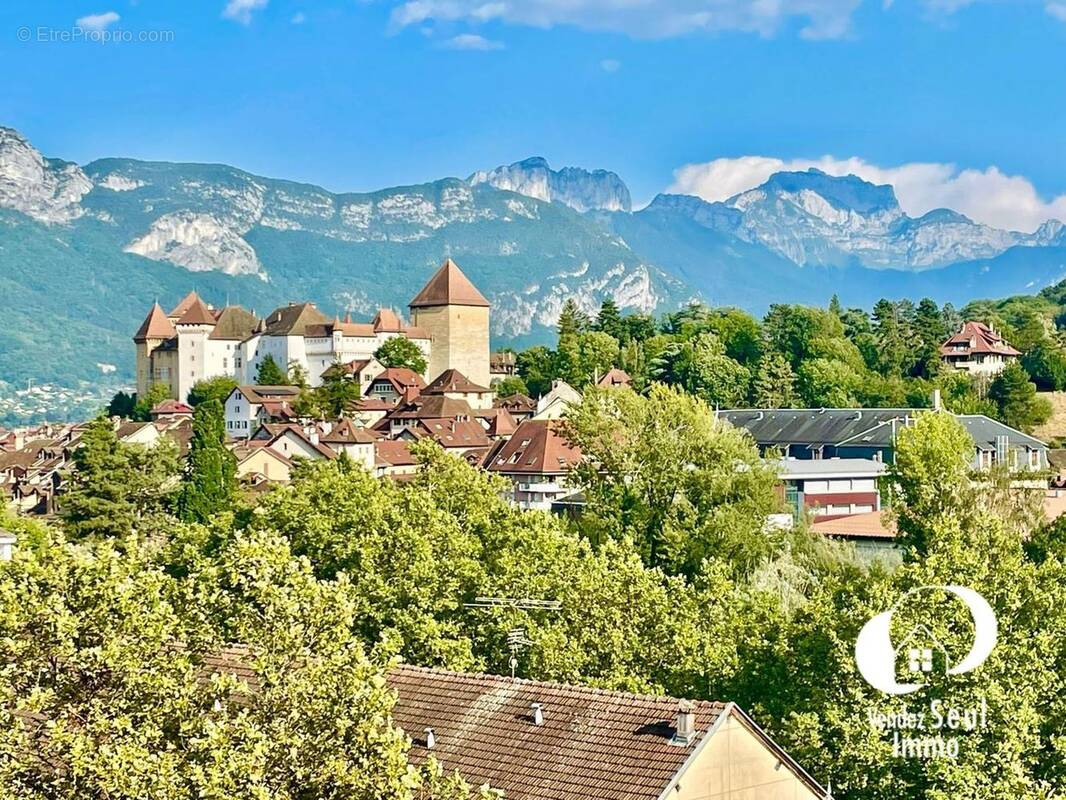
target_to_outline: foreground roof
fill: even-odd
[[[569,685],[401,665],[388,672],[388,685],[398,693],[393,719],[414,740],[409,757],[418,764],[432,754],[448,769],[457,769],[472,786],[487,783],[513,800],[657,800],[728,707],[725,703],[704,701],[694,703],[697,737],[687,745],[672,744],[679,701],[673,698],[638,695]],[[532,703],[542,704],[543,726],[533,724]],[[426,746],[425,727],[433,728],[435,745],[431,752]]]
[[[452,260],[448,258],[409,304],[410,308],[450,305],[489,307],[489,303],[479,291]]]
[[[564,474],[582,458],[581,450],[568,442],[560,432],[561,422],[557,420],[526,420],[519,425],[506,443],[484,467],[490,471],[506,473]]]

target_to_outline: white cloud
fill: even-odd
[[[983,169],[960,169],[954,164],[914,162],[892,167],[882,167],[858,158],[839,159],[829,156],[816,159],[785,160],[761,156],[746,156],[683,166],[674,172],[674,181],[667,191],[695,195],[710,201],[720,201],[759,185],[775,172],[802,170],[815,167],[831,175],[853,174],[873,183],[893,185],[903,211],[916,217],[936,208],[953,209],[977,221],[999,228],[1031,232],[1050,217],[1066,221],[1066,194],[1048,200],[1042,199],[1030,180],[1022,176],[1007,175],[994,166]]]
[[[392,25],[399,28],[432,20],[475,23],[497,20],[511,24],[548,28],[557,25],[571,25],[583,29],[618,32],[642,39],[660,39],[697,32],[740,31],[771,37],[787,24],[799,23],[802,37],[813,39],[839,38],[849,33],[853,13],[863,0],[393,0]],[[932,17],[942,18],[972,4],[997,0],[920,0]],[[1018,0],[1018,6],[1038,7],[1043,2],[1048,13],[1066,19],[1066,0]],[[884,13],[893,12],[893,0],[881,0]]]
[[[120,19],[120,15],[114,11],[108,11],[106,12],[87,15],[77,19],[75,25],[80,28],[87,30],[102,31]]]
[[[618,72],[622,65],[620,61],[616,59],[608,58],[600,61],[600,66],[603,71],[610,73]]]
[[[228,1],[222,13],[223,17],[234,20],[244,25],[249,25],[252,19],[253,12],[265,8],[269,0],[228,0]]]
[[[504,43],[487,39],[481,35],[467,33],[455,36],[443,42],[442,46],[449,49],[482,51],[499,50],[504,48]]]
[[[303,24],[306,20],[306,15],[302,12],[298,12],[292,16],[290,20],[291,24],[298,25]]]

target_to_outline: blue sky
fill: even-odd
[[[669,187],[713,198],[746,187],[776,168],[814,164],[901,184],[901,202],[913,214],[946,203],[991,224],[1032,229],[1044,216],[1066,214],[1066,0],[546,0],[247,0],[8,2],[0,6],[0,58],[7,79],[0,88],[0,123],[19,128],[43,153],[82,162],[106,156],[229,163],[259,174],[313,182],[334,190],[365,190],[456,175],[538,154],[557,165],[603,166],[621,173],[640,202]],[[59,41],[81,19],[83,31],[93,28],[133,35],[167,30],[170,43]]]

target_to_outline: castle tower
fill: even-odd
[[[490,382],[489,353],[489,320],[490,304],[449,257],[409,305],[413,326],[424,330],[430,337],[430,354],[425,378],[431,381],[448,369],[457,369],[473,382],[488,387]]]
[[[153,352],[164,342],[176,335],[176,330],[168,317],[158,303],[155,303],[133,338],[136,348],[136,390],[139,396],[144,397],[155,378],[152,363]]]

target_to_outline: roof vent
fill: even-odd
[[[544,719],[542,707],[542,704],[538,703],[531,703],[531,709],[534,725],[541,726],[544,724]]]
[[[683,699],[679,701],[676,725],[676,731],[672,741],[673,744],[684,745],[690,744],[694,739],[696,735],[695,722],[695,704],[690,700]]]
[[[425,745],[427,749],[434,749],[436,744],[434,731],[432,727],[427,727],[424,729],[425,737]]]

